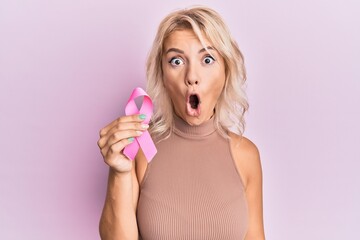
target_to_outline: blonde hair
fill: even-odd
[[[246,75],[243,56],[239,49],[237,44],[231,36],[229,31],[226,25],[218,13],[211,9],[206,7],[194,7],[186,9],[175,11],[164,18],[160,24],[147,61],[147,91],[154,103],[155,107],[150,129],[152,136],[159,140],[166,138],[170,135],[173,124],[173,116],[174,112],[170,97],[168,95],[163,83],[162,62],[162,57],[164,49],[164,43],[166,39],[173,32],[178,30],[191,29],[197,36],[205,48],[203,33],[213,46],[219,53],[223,57],[225,65],[225,74],[226,78],[224,88],[215,107],[215,126],[224,137],[229,137],[229,131],[242,135],[245,126],[244,115],[248,108],[248,104],[244,90],[244,84],[246,80]]]

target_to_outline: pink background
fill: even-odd
[[[334,239],[359,239],[360,199],[360,139],[359,135],[360,109],[360,60],[360,4],[354,0],[238,1],[232,4],[219,1],[118,1],[75,0],[51,1],[27,1],[1,0],[0,5],[0,198],[0,239],[50,239],[55,240],[98,239],[98,223],[105,195],[107,170],[96,144],[99,130],[115,118],[123,114],[124,104],[133,88],[137,86],[145,86],[145,60],[160,21],[169,11],[195,4],[206,4],[222,14],[245,55],[248,74],[248,92],[251,108],[247,118],[246,135],[257,144],[261,152],[264,176],[264,214],[267,239],[275,240]]]

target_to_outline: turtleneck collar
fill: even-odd
[[[214,116],[212,116],[212,118],[201,124],[192,126],[190,125],[185,121],[181,118],[176,115],[174,115],[174,122],[173,129],[174,133],[184,137],[191,138],[198,138],[210,135],[211,134],[216,131]]]

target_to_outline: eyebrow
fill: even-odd
[[[213,47],[209,46],[205,47],[207,48],[202,48],[201,51],[200,49],[198,53],[201,53],[208,50],[215,50]]]
[[[166,53],[167,54],[170,52],[174,52],[182,54],[184,54],[184,51],[181,50],[177,48],[171,48],[167,50]]]
[[[171,48],[167,50],[166,53],[167,54],[170,52],[174,52],[182,54],[186,53],[184,51],[177,48]],[[208,46],[205,48],[200,49],[198,53],[200,54],[201,53],[208,50],[215,50],[213,47],[209,46]]]

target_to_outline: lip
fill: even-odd
[[[189,90],[186,95],[186,110],[187,114],[194,117],[198,117],[201,113],[201,99],[199,94],[195,92],[190,92]],[[190,96],[192,95],[196,95],[199,101],[199,103],[196,109],[194,109],[191,107],[190,100]]]

